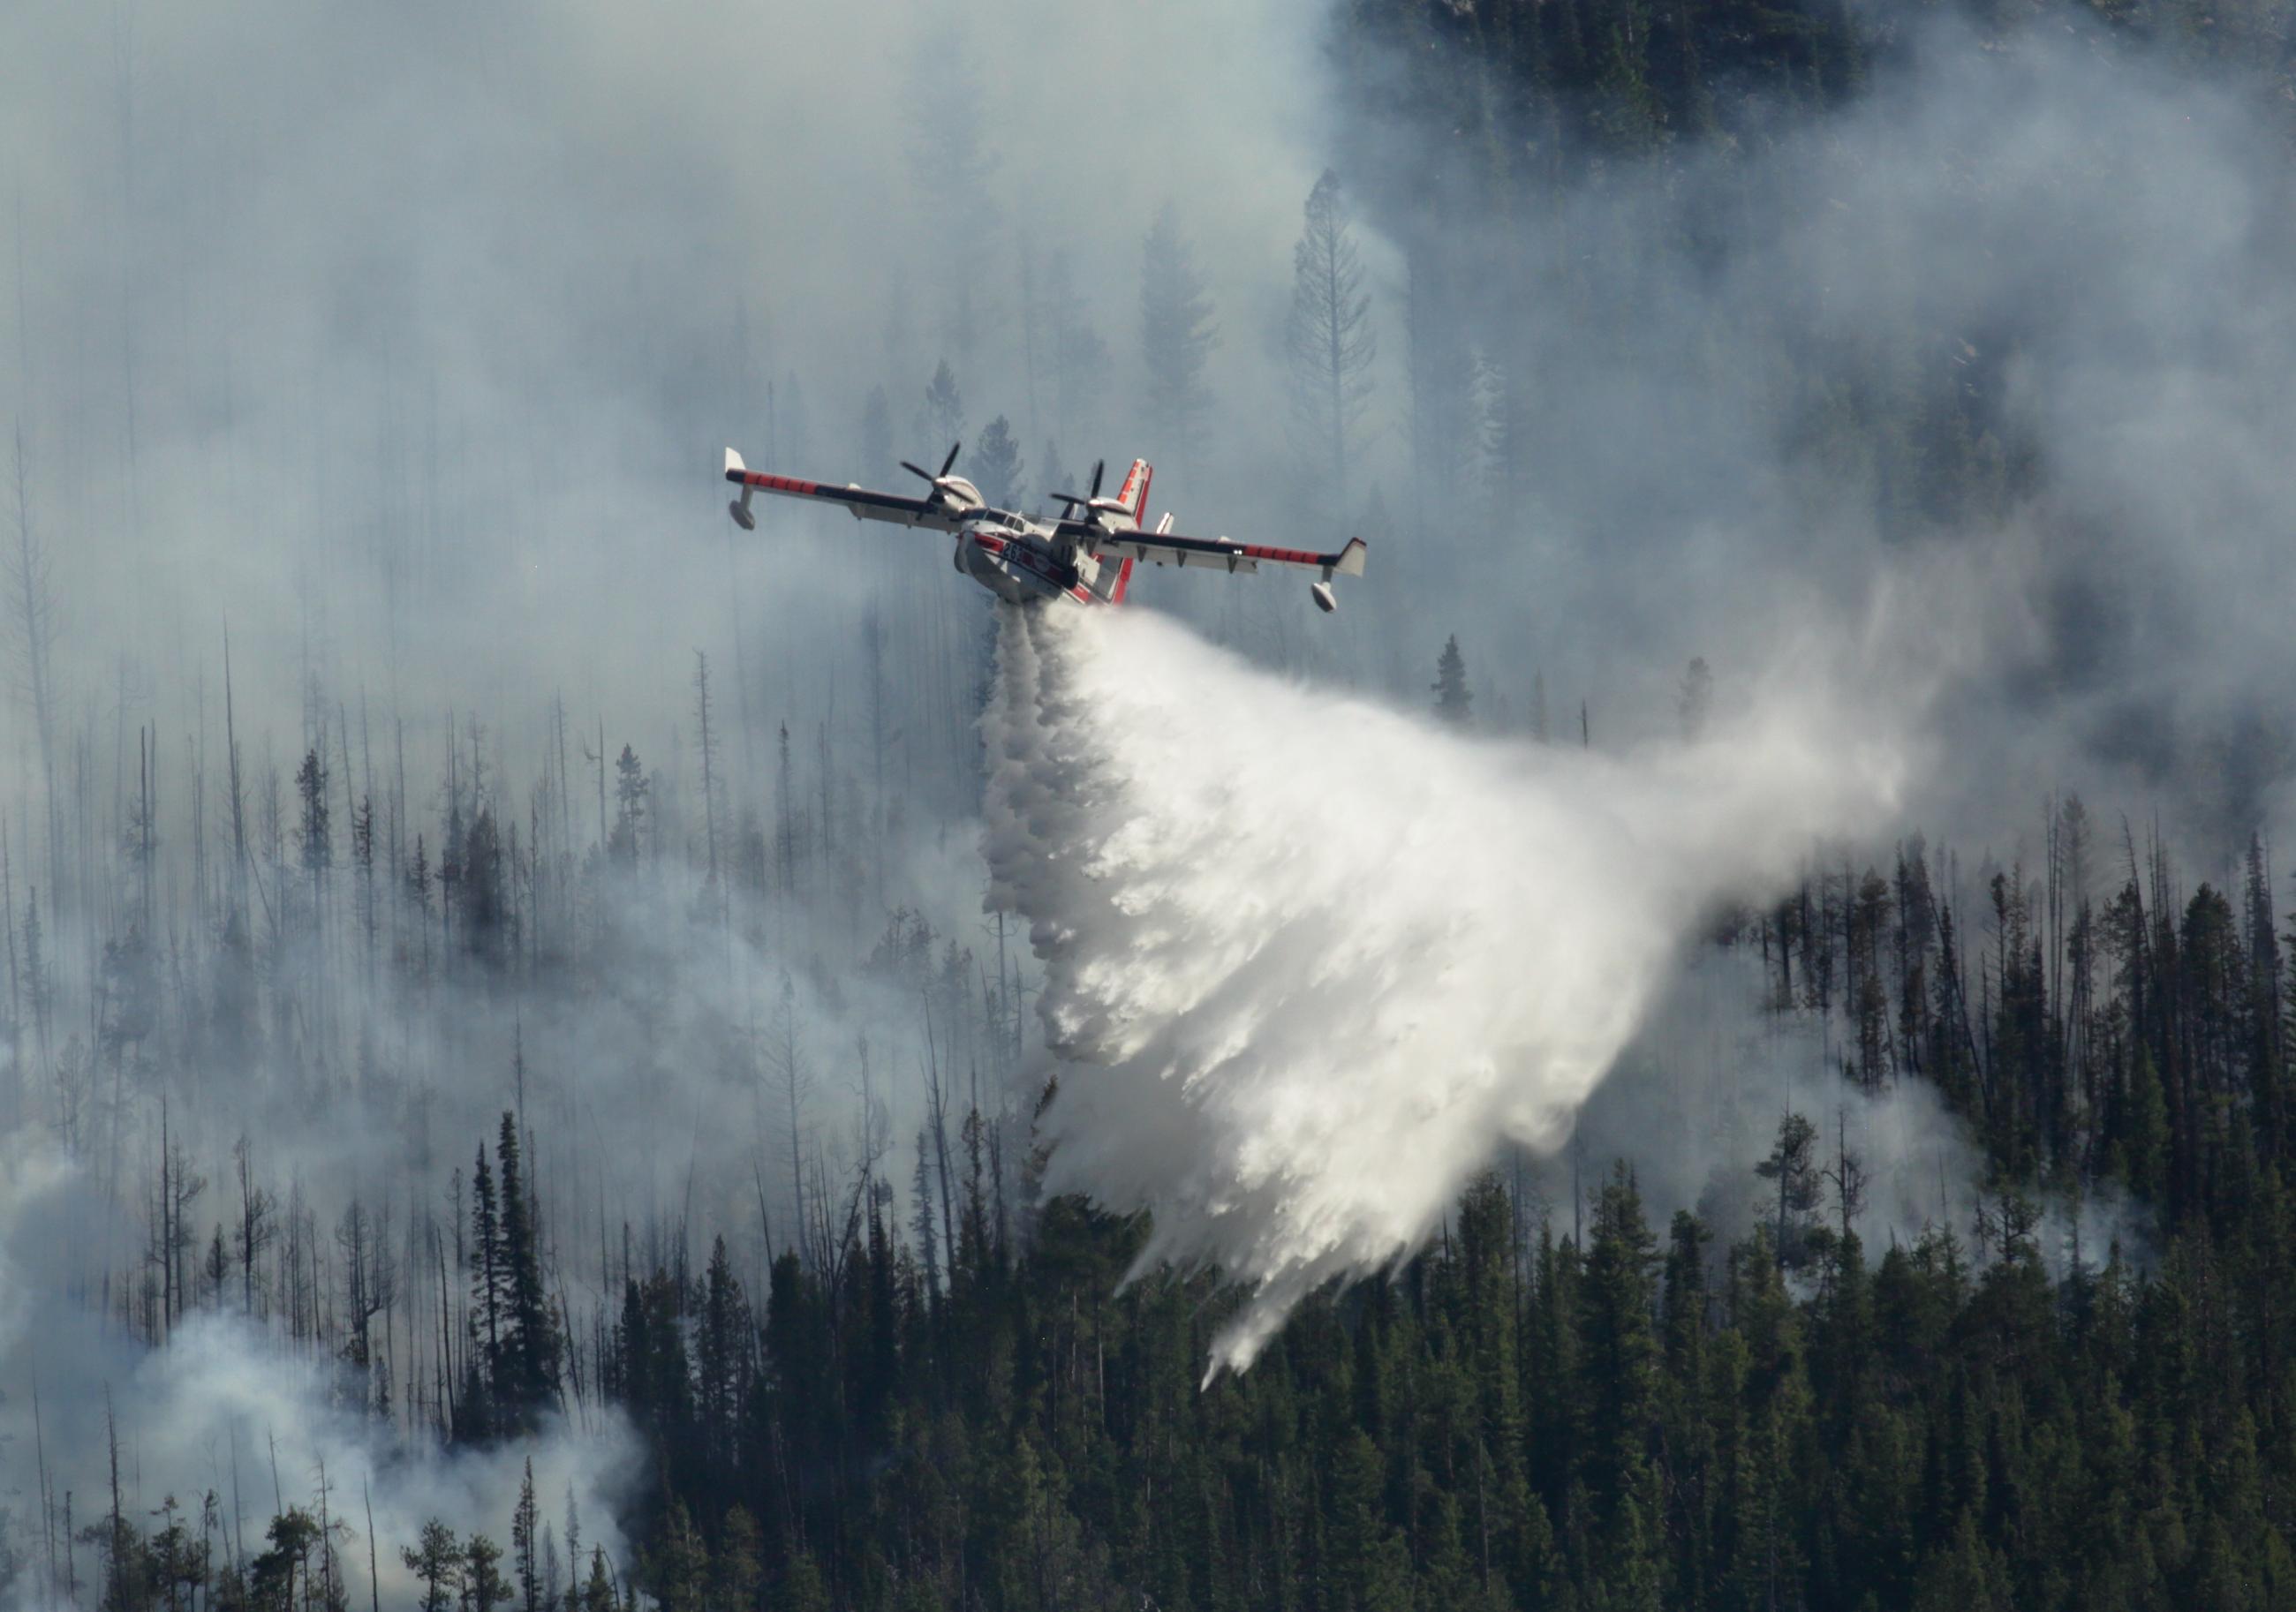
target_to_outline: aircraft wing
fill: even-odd
[[[1103,557],[1120,556],[1159,565],[1220,569],[1231,572],[1255,572],[1263,563],[1320,570],[1325,575],[1362,576],[1368,546],[1361,537],[1351,537],[1341,550],[1331,553],[1235,543],[1227,539],[1201,539],[1145,530],[1106,531],[1081,522],[1062,521],[1062,535],[1071,536]]]
[[[852,484],[841,487],[747,470],[739,454],[728,448],[724,479],[748,494],[750,490],[840,504],[857,518],[954,532],[977,511],[960,511],[924,500],[862,488]]]

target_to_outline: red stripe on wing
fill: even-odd
[[[818,483],[759,472],[748,472],[742,479],[750,487],[805,495],[818,495],[823,490]]]

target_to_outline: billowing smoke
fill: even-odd
[[[1251,1302],[1214,1345],[1213,1367],[1247,1367],[1296,1301],[1324,1281],[1387,1266],[1425,1239],[1464,1182],[1506,1140],[1551,1150],[1630,1037],[1700,917],[1788,874],[1816,837],[1871,830],[1895,804],[1907,767],[1903,741],[1826,697],[1820,666],[1804,663],[1697,741],[1616,755],[1466,737],[1373,703],[1278,678],[1206,645],[1168,619],[1013,612],[1000,631],[1000,690],[984,724],[991,753],[988,838],[994,895],[1026,914],[1046,977],[1040,1007],[1050,1045],[1073,1062],[1043,1121],[1052,1187],[1154,1213],[1154,1232],[1141,1258],[1214,1263],[1251,1287]]]
[[[0,1428],[0,1469],[18,1528],[0,1542],[52,1572],[23,1573],[0,1607],[30,1612],[76,1579],[91,1598],[104,1569],[102,1526],[114,1502],[132,1528],[158,1533],[171,1507],[193,1542],[209,1548],[213,1567],[247,1566],[266,1548],[266,1524],[291,1506],[325,1524],[331,1571],[361,1605],[371,1575],[386,1600],[412,1605],[420,1590],[398,1553],[432,1518],[506,1547],[529,1460],[548,1562],[560,1573],[576,1576],[594,1545],[619,1568],[630,1559],[616,1516],[639,1476],[640,1445],[618,1413],[554,1417],[530,1440],[451,1452],[372,1415],[338,1360],[291,1346],[248,1318],[226,1311],[196,1312],[156,1351],[108,1326],[95,1307],[59,1300],[70,1288],[70,1252],[106,1212],[86,1174],[56,1149],[21,1134],[0,1140],[0,1362],[16,1395]]]
[[[1915,821],[2015,854],[2003,805],[2071,783],[2140,815],[2152,786],[2243,836],[2259,800],[2283,807],[2291,331],[2284,150],[2240,102],[2139,60],[2029,38],[2015,52],[1914,53],[1872,94],[1773,143],[1624,162],[1526,212],[1435,205],[1454,119],[1412,129],[1315,55],[1328,13],[1281,0],[1106,15],[1037,0],[955,12],[921,30],[914,8],[18,8],[0,22],[0,143],[12,155],[0,255],[0,544],[46,585],[0,598],[0,924],[25,949],[0,1070],[0,1507],[33,1460],[36,1365],[53,1473],[42,1486],[99,1484],[109,1393],[146,1510],[207,1487],[276,1433],[287,1500],[308,1499],[319,1455],[339,1498],[372,1461],[377,1533],[393,1545],[430,1508],[501,1534],[506,1460],[424,1457],[465,1304],[454,1177],[506,1107],[537,1133],[530,1160],[559,1280],[594,1323],[636,1262],[676,1265],[724,1230],[751,1287],[880,1166],[906,1191],[921,1080],[987,993],[961,954],[980,601],[943,551],[839,516],[736,536],[710,469],[727,441],[756,463],[875,484],[1008,416],[1030,502],[1103,454],[1159,460],[1185,530],[1330,541],[1314,502],[1296,497],[1280,360],[1300,202],[1327,161],[1361,206],[1380,356],[1347,486],[1375,544],[1375,574],[1334,624],[1261,579],[1159,576],[1135,597],[1218,621],[1262,658],[1402,691],[1457,632],[1487,726],[1591,698],[1594,750],[1470,740],[1207,650],[1166,620],[1008,623],[990,718],[992,898],[1027,913],[1046,971],[1046,1027],[1070,1061],[1047,1117],[1053,1183],[1157,1213],[1149,1257],[1217,1261],[1258,1300],[1220,1346],[1240,1366],[1317,1281],[1380,1267],[1424,1238],[1464,1174],[1510,1140],[1552,1150],[1614,1063],[1633,1078],[1676,1046],[1653,1030],[1701,918],[1788,873],[1816,836]],[[445,1320],[386,1312],[395,1419],[365,1428],[345,1393],[332,1327],[297,1334],[283,1290],[299,1263],[234,1255],[256,1324],[193,1312],[148,1357],[132,1338],[162,1136],[209,1181],[194,1239],[231,1224],[233,1152],[251,1134],[332,1319],[350,1262],[328,1256],[362,1203],[404,1292],[452,1281]],[[1785,621],[1837,618],[1886,564],[1923,544],[2042,551],[1932,728],[1948,765],[1908,759],[1913,704],[1819,691],[1841,658],[1809,650],[1751,677]],[[1787,1103],[1823,1123],[1841,1077],[1807,1047],[1604,1084],[1585,1123],[1589,1160],[1628,1152],[1663,1200],[1731,1223],[1723,1176],[1755,1158]],[[1217,309],[1210,404],[1193,452],[1156,441],[1142,406],[1141,233],[1176,201]],[[406,892],[484,795],[526,856],[511,958],[477,963],[460,928]],[[1851,1142],[1901,1162],[1882,1216],[1960,1219],[1971,1165],[1925,1088],[1903,1092]],[[1120,65],[1155,115],[1038,115],[1032,87]],[[1673,724],[1669,685],[1691,655],[1710,658],[1725,708],[1697,743],[1618,747]],[[611,1495],[613,1435],[553,1435],[545,1496]],[[642,853],[611,871],[608,774],[627,740],[651,790]],[[332,852],[314,854],[292,783],[299,758],[327,767]],[[141,927],[156,961],[141,997],[107,981],[106,950]],[[1970,427],[1955,454],[1875,423],[1922,411]],[[701,649],[718,677],[713,737],[695,684]],[[377,871],[351,872],[362,804]],[[148,1001],[151,1027],[120,1035],[121,1002]],[[1627,1100],[1654,1089],[1671,1109],[1649,1125]]]
[[[1771,1152],[1785,1117],[1798,1114],[1816,1127],[1815,1168],[1833,1173],[1825,1191],[1827,1217],[1841,1214],[1839,1183],[1845,1157],[1857,1185],[1853,1229],[1869,1249],[1911,1244],[1935,1230],[1968,1237],[2002,1212],[2001,1189],[1966,1121],[1950,1111],[1937,1084],[1923,1078],[1866,1084],[1844,1070],[1844,1040],[1851,1033],[1838,1014],[1775,1011],[1775,987],[1751,946],[1700,948],[1672,978],[1611,1075],[1587,1101],[1569,1149],[1525,1174],[1526,1197],[1570,1230],[1573,1198],[1592,1193],[1613,1160],[1628,1160],[1653,1223],[1692,1210],[1721,1239],[1735,1240],[1775,1220],[1776,1191],[1752,1166]],[[2103,1261],[2116,1244],[2132,1260],[2150,1257],[2155,1232],[2150,1215],[2107,1179],[2033,1199],[2035,1246],[2053,1271]]]

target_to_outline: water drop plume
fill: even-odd
[[[1110,1208],[1153,1212],[1141,1267],[1161,1259],[1217,1265],[1246,1286],[1249,1300],[1213,1344],[1212,1370],[1247,1368],[1300,1298],[1330,1279],[1378,1272],[1423,1242],[1465,1182],[1507,1141],[1553,1150],[1638,1025],[1687,937],[1727,901],[1757,898],[1791,875],[1818,838],[1874,827],[1893,806],[1906,774],[1905,755],[1805,665],[1754,690],[1704,738],[1612,754],[1476,735],[1250,666],[1152,612],[1007,610],[999,626],[997,686],[982,720],[990,770],[985,839],[993,903],[1023,914],[1046,977],[1038,1010],[1062,1078],[1041,1123],[1050,1191],[1081,1191]]]

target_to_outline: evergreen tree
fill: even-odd
[[[961,439],[965,426],[963,398],[955,375],[945,357],[939,362],[924,394],[922,427],[938,452],[938,444],[945,440],[954,445]]]
[[[1202,443],[1211,397],[1204,375],[1210,352],[1218,342],[1212,306],[1189,244],[1180,232],[1176,209],[1168,201],[1160,209],[1143,243],[1142,348],[1145,378],[1141,406],[1152,451],[1188,460]]]
[[[460,898],[463,907],[463,933],[466,948],[474,958],[491,968],[501,966],[512,945],[509,883],[511,870],[491,808],[481,808],[471,822],[461,862]]]
[[[578,1612],[614,1612],[618,1603],[603,1546],[594,1548],[588,1575],[580,1593]]]
[[[611,857],[622,866],[634,866],[638,859],[651,784],[634,749],[626,743],[615,763],[615,817],[606,846]]]
[[[1023,462],[1008,420],[1000,413],[984,428],[975,444],[970,461],[970,476],[991,506],[1002,509],[1019,509],[1026,495],[1022,480]]]
[[[450,1403],[452,1436],[461,1443],[484,1443],[507,1429],[497,1402],[498,1395],[511,1385],[505,1337],[509,1274],[503,1252],[499,1207],[493,1176],[481,1145],[473,1172],[467,1265],[471,1300],[466,1314],[471,1347],[464,1351],[462,1383]]]
[[[505,1110],[501,1118],[496,1149],[501,1199],[496,1282],[502,1336],[494,1367],[495,1395],[502,1414],[525,1426],[555,1402],[558,1390],[558,1330],[543,1281],[530,1187],[523,1181],[518,1133],[513,1113]]]
[[[648,1559],[647,1569],[649,1586],[661,1612],[702,1612],[708,1600],[710,1569],[709,1550],[682,1500],[672,1499],[662,1531],[661,1543]]]
[[[859,429],[861,456],[860,476],[865,483],[867,477],[884,475],[897,459],[890,406],[882,385],[873,387],[865,404]]]
[[[1621,1161],[1597,1195],[1584,1281],[1578,1285],[1585,1458],[1582,1471],[1596,1515],[1607,1523],[1620,1573],[1629,1570],[1624,1558],[1652,1550],[1645,1526],[1654,1498],[1647,1450],[1657,1416],[1658,1348],[1653,1329],[1658,1258],[1632,1177]]]
[[[1335,172],[1324,170],[1305,204],[1305,227],[1294,251],[1294,284],[1285,337],[1296,434],[1322,509],[1343,511],[1353,438],[1371,397],[1370,370],[1375,355],[1375,335],[1370,321],[1370,297],[1363,289],[1365,275]]]
[[[488,1612],[509,1599],[512,1588],[500,1574],[501,1548],[484,1534],[473,1534],[465,1543],[462,1603],[468,1612]]]
[[[537,1537],[538,1513],[535,1493],[531,1456],[525,1461],[519,1498],[513,1515],[512,1534],[513,1556],[522,1612],[543,1612],[542,1574]]]
[[[1770,1155],[1755,1167],[1758,1176],[1776,1182],[1774,1234],[1774,1253],[1780,1265],[1800,1264],[1808,1218],[1819,1201],[1822,1177],[1816,1153],[1816,1131],[1808,1120],[1800,1114],[1788,1113],[1782,1121]]]
[[[331,808],[328,795],[328,773],[316,749],[308,751],[295,778],[300,809],[300,857],[302,868],[310,883],[310,898],[313,904],[313,921],[316,925],[325,875],[332,865]]]
[[[1468,686],[1464,662],[1456,634],[1448,637],[1439,659],[1437,681],[1431,686],[1436,697],[1434,709],[1439,719],[1453,726],[1464,728],[1471,724],[1472,695]]]
[[[420,1612],[447,1612],[459,1601],[465,1556],[455,1532],[442,1520],[434,1517],[423,1524],[417,1545],[401,1548],[400,1557],[406,1568],[419,1578],[423,1587]]]

